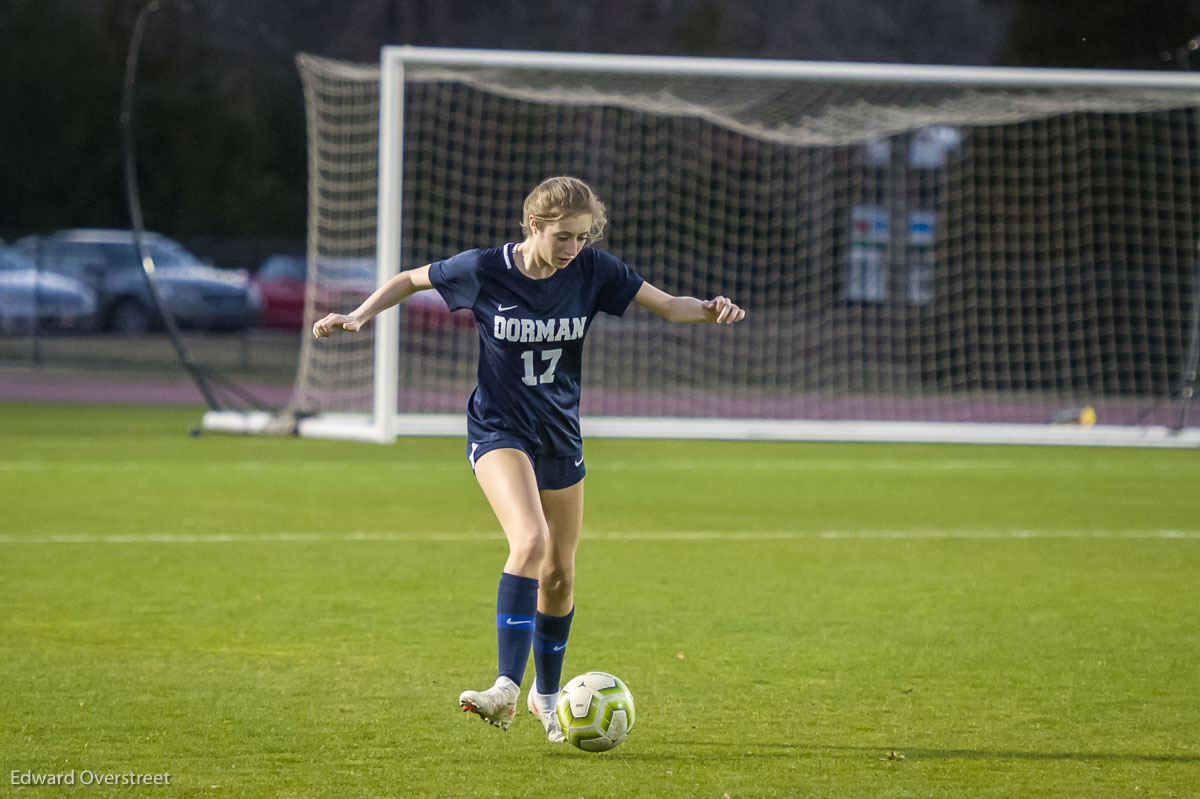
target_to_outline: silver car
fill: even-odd
[[[27,335],[36,332],[86,332],[94,327],[97,308],[96,293],[82,282],[64,275],[39,270],[35,262],[13,247],[0,247],[0,334]]]
[[[161,328],[164,323],[151,298],[131,230],[78,229],[23,237],[17,244],[25,254],[37,260],[44,271],[70,276],[91,286],[97,294],[99,328],[123,335],[136,335]],[[203,262],[176,241],[148,232],[143,239],[154,267],[153,277],[157,290],[181,327],[215,331],[239,331],[257,324],[261,306],[260,295],[244,270],[219,269]]]

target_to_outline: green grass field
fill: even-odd
[[[600,756],[546,743],[538,723],[523,712],[505,734],[457,711],[457,694],[494,678],[493,595],[506,548],[455,439],[402,440],[394,446],[187,434],[200,409],[0,404],[0,796],[469,797],[1186,797],[1200,793],[1200,620],[1200,452],[1107,449],[615,441],[588,441],[588,506],[577,576],[577,614],[564,673],[609,670],[626,680],[638,701],[638,725],[622,747]],[[170,773],[171,786],[21,787],[23,774]]]

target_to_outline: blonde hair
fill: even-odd
[[[543,222],[555,222],[579,215],[588,214],[593,218],[589,238],[592,242],[600,239],[607,222],[605,207],[590,186],[582,180],[567,176],[555,176],[543,181],[529,193],[524,202],[521,228],[527,238],[531,235],[530,218]]]

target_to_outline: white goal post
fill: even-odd
[[[698,296],[727,293],[749,311],[745,322],[731,328],[670,325],[634,307],[621,319],[597,318],[587,342],[581,411],[584,436],[1200,446],[1200,430],[1186,423],[1196,375],[1200,321],[1200,76],[1184,73],[928,66],[386,47],[378,67],[299,56],[308,113],[310,169],[308,320],[357,305],[368,290],[403,269],[517,238],[521,199],[535,183],[552,174],[575,174],[593,185],[609,208],[610,228],[601,244],[665,290]],[[477,331],[429,294],[385,312],[363,334],[304,341],[292,405],[284,416],[209,413],[207,429],[293,431],[302,435],[388,442],[398,435],[461,435],[475,368]]]

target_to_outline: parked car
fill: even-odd
[[[262,304],[260,323],[263,328],[280,329],[299,329],[303,326],[307,262],[305,256],[288,254],[274,254],[265,259],[258,269],[250,278],[258,288]]]
[[[452,312],[436,289],[427,289],[414,293],[404,304],[403,326],[405,330],[411,332],[427,332],[451,329],[476,329],[476,322],[473,312],[467,309],[462,309]]]
[[[38,332],[87,332],[94,324],[97,305],[95,292],[82,282],[63,275],[38,270],[36,263],[17,249],[10,247],[0,247],[0,334],[28,335],[34,331],[34,323]]]
[[[152,301],[131,230],[77,229],[24,237],[16,243],[26,255],[37,260],[43,270],[71,277],[87,284],[96,292],[98,327],[124,335],[136,335],[162,328],[162,319]],[[147,233],[143,239],[154,268],[153,279],[160,295],[181,327],[217,331],[239,331],[257,323],[260,307],[258,292],[244,270],[220,269],[203,262],[177,242],[159,234]]]
[[[262,322],[263,327],[298,329],[304,326],[304,309],[306,298],[307,259],[298,255],[277,254],[268,257],[252,278],[260,291],[263,303]],[[372,258],[321,256],[316,267],[323,275],[321,295],[315,299],[319,312],[345,312],[359,305],[376,287],[376,264]],[[405,301],[401,310],[404,329],[410,331],[430,331],[474,327],[474,316],[468,311],[451,312],[436,290],[429,289],[418,292]]]

